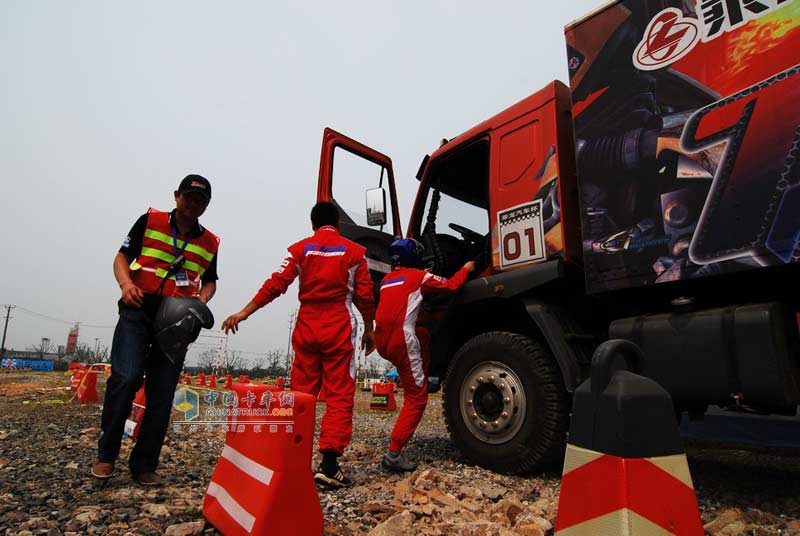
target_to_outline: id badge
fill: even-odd
[[[175,285],[178,287],[182,287],[189,286],[190,282],[189,281],[188,275],[186,271],[180,271],[175,274]]]

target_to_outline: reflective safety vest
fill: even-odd
[[[202,276],[208,268],[217,252],[220,239],[206,228],[200,237],[191,238],[184,248],[184,241],[177,238],[177,249],[183,253],[185,260],[180,271],[186,271],[190,285],[178,287],[175,283],[175,275],[170,276],[168,280],[164,281],[170,265],[176,258],[173,239],[173,231],[169,221],[169,213],[150,208],[139,257],[130,265],[132,281],[145,293],[155,294],[164,280],[160,295],[167,296],[190,297],[198,294]]]

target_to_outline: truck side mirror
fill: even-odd
[[[370,226],[381,226],[385,225],[387,221],[386,212],[386,201],[385,190],[379,187],[366,190],[366,204],[367,224]]]

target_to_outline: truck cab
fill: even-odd
[[[366,247],[368,261],[375,286],[390,269],[387,253],[389,243],[402,236],[415,238],[425,246],[424,263],[436,274],[449,278],[467,259],[476,261],[476,273],[456,297],[427,302],[423,305],[433,315],[430,380],[435,384],[444,379],[461,387],[446,391],[447,423],[458,444],[476,460],[502,470],[520,470],[520,456],[512,454],[521,442],[535,445],[540,455],[523,454],[526,470],[557,460],[563,448],[571,391],[579,381],[579,363],[588,361],[588,350],[567,343],[563,324],[555,320],[555,304],[530,297],[534,287],[541,296],[558,294],[571,276],[576,289],[582,287],[580,272],[581,245],[568,87],[556,81],[462,134],[442,141],[439,148],[424,157],[417,174],[419,186],[405,235],[401,234],[397,195],[391,158],[330,128],[324,130],[317,200],[333,201],[340,209],[342,234]],[[486,351],[512,355],[515,365],[483,360]],[[470,383],[484,377],[501,379],[476,388],[477,396],[470,396]],[[474,358],[454,359],[467,342],[481,336],[466,352]],[[558,385],[558,389],[533,391],[524,384]],[[538,418],[536,407],[553,406],[551,414]],[[555,357],[550,348],[560,349]],[[482,452],[487,445],[493,453]]]

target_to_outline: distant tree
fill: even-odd
[[[273,349],[267,353],[265,360],[266,362],[266,375],[271,376],[282,376],[286,375],[286,356],[281,350]]]
[[[239,375],[245,374],[254,377],[279,376],[286,375],[286,356],[282,351],[274,349],[251,359],[246,359],[241,351],[233,350],[223,353],[213,349],[208,349],[199,354],[196,365],[184,367],[188,374],[207,373],[213,372],[219,358],[217,374],[221,376],[226,374]]]
[[[218,351],[214,349],[207,349],[201,353],[198,357],[198,367],[201,372],[212,371],[217,361]]]
[[[39,354],[40,358],[44,357],[45,354],[48,354],[54,351],[55,347],[48,338],[43,338],[39,344],[31,346],[30,350],[35,352]]]
[[[98,363],[104,363],[108,362],[109,352],[108,346],[99,346],[95,348],[88,344],[79,342],[76,346],[74,355],[77,361],[89,364]]]
[[[373,355],[367,356],[364,371],[366,378],[376,378],[381,377],[394,366],[389,362],[380,357]]]

